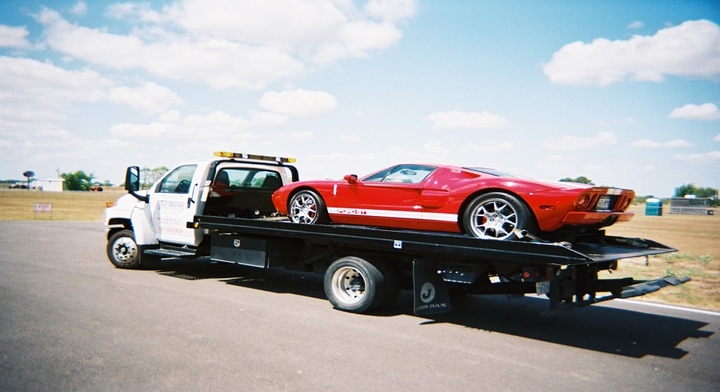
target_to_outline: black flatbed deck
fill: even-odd
[[[647,239],[606,236],[595,242],[578,242],[569,246],[565,243],[530,241],[502,241],[476,238],[461,234],[434,232],[385,229],[362,226],[334,225],[301,225],[278,219],[253,219],[198,215],[187,226],[220,232],[273,238],[296,239],[315,245],[331,245],[335,247],[345,247],[422,257],[435,256],[451,256],[466,259],[476,259],[484,261],[507,262],[522,265],[585,265],[608,262],[626,258],[639,257],[673,252],[677,250]]]

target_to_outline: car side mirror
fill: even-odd
[[[345,175],[344,178],[349,184],[355,184],[358,182],[358,178],[357,175],[353,174],[347,174],[349,175]]]

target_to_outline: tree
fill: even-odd
[[[705,188],[700,188],[691,183],[689,184],[684,184],[679,187],[675,188],[675,197],[684,197],[690,195],[702,198],[709,198],[713,200],[717,203],[718,191],[717,189],[707,187]]]
[[[585,184],[594,185],[594,183],[588,178],[584,176],[582,176],[572,179],[568,177],[569,178],[565,178],[558,180],[561,182],[569,182]]]
[[[74,173],[64,173],[59,176],[64,179],[64,187],[66,190],[79,191],[88,191],[92,185],[93,174],[88,174],[84,173],[84,171],[79,170]]]
[[[161,166],[153,169],[147,167],[141,168],[141,184],[142,188],[148,188],[159,179],[166,173],[170,170],[165,166]]]

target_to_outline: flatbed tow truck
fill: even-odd
[[[365,313],[394,302],[402,289],[412,289],[414,294],[414,313],[418,315],[435,314],[451,311],[454,296],[470,294],[544,295],[548,297],[551,311],[570,309],[616,298],[629,298],[653,292],[667,286],[685,283],[690,279],[668,276],[648,281],[637,281],[630,277],[615,279],[598,279],[599,271],[617,269],[618,262],[622,259],[669,253],[677,250],[647,239],[607,236],[601,230],[595,237],[574,243],[542,241],[526,233],[517,233],[521,240],[503,241],[476,238],[461,234],[385,229],[361,226],[333,225],[301,225],[274,214],[269,205],[271,192],[250,185],[268,177],[277,176],[285,183],[297,180],[297,171],[288,159],[221,152],[220,159],[181,165],[161,179],[145,194],[139,194],[139,167],[129,167],[126,176],[126,188],[134,197],[127,197],[106,211],[105,221],[108,228],[108,258],[118,268],[137,268],[147,262],[169,257],[205,258],[214,261],[254,267],[317,272],[324,275],[324,293],[335,308],[350,312]],[[214,195],[221,172],[242,171],[245,186],[228,197]]]

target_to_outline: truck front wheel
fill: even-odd
[[[110,237],[107,246],[107,255],[112,264],[118,268],[129,269],[137,269],[140,265],[140,251],[131,230],[121,230]]]
[[[328,299],[336,309],[357,313],[367,312],[382,304],[386,304],[393,295],[393,284],[387,278],[391,278],[375,265],[361,258],[349,256],[340,258],[331,264],[325,273],[324,282],[324,289]],[[394,296],[398,296],[395,291]]]

